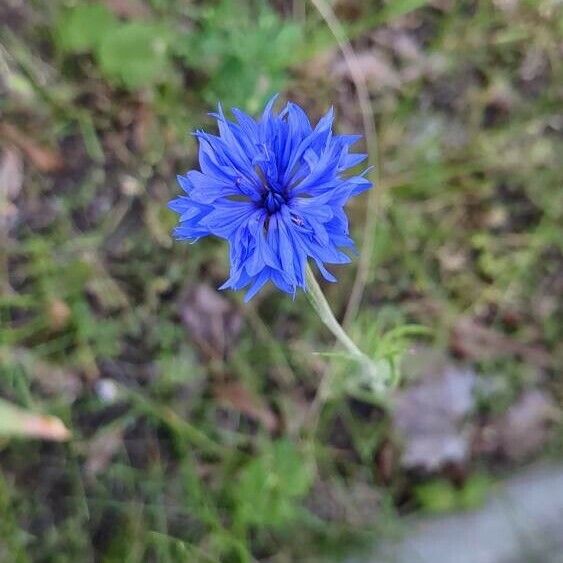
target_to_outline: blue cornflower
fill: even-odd
[[[266,106],[260,119],[256,120],[238,109],[231,110],[237,122],[227,120],[220,106],[214,117],[218,120],[219,136],[198,130],[200,171],[194,170],[177,177],[185,194],[171,201],[169,207],[180,215],[174,235],[177,239],[193,241],[211,235],[226,239],[230,247],[230,278],[220,287],[238,290],[250,286],[245,299],[250,300],[269,280],[284,292],[295,295],[297,288],[306,289],[306,268],[308,259],[312,258],[327,281],[337,281],[326,269],[324,263],[338,264],[350,262],[350,257],[341,250],[354,248],[344,207],[348,200],[369,188],[371,184],[364,174],[351,176],[347,171],[365,160],[366,154],[351,154],[348,148],[362,137],[358,135],[336,135],[332,134],[333,112],[332,108],[313,128],[305,112],[296,104],[289,102],[279,114],[273,111],[275,96]]]

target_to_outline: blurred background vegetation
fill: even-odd
[[[47,561],[328,561],[354,546],[402,534],[401,515],[421,511],[439,512],[479,506],[497,478],[537,456],[561,456],[563,237],[562,157],[563,153],[563,9],[557,0],[317,0],[98,0],[0,0],[0,408],[0,561]],[[238,295],[215,291],[229,270],[224,243],[211,239],[192,246],[172,242],[169,234],[176,218],[165,206],[178,190],[174,176],[196,165],[196,144],[189,132],[213,124],[207,114],[218,102],[256,112],[274,91],[301,103],[315,119],[334,104],[340,131],[363,131],[352,74],[317,7],[331,8],[351,40],[379,131],[379,177],[376,228],[363,237],[366,201],[351,205],[352,226],[360,246],[370,248],[370,270],[360,310],[349,329],[366,352],[394,358],[400,366],[402,389],[383,401],[365,388],[340,385],[351,366],[333,352],[333,343],[300,294],[295,301],[269,290],[245,306]],[[354,266],[335,269],[341,282],[325,289],[338,314],[344,313],[356,270]],[[333,383],[325,405],[311,418],[315,390],[326,373]]]

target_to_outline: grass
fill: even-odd
[[[210,124],[205,115],[220,97],[226,107],[238,103],[255,112],[273,89],[288,92],[316,115],[333,103],[342,129],[361,128],[350,78],[337,72],[338,50],[313,7],[297,1],[264,6],[255,22],[251,3],[209,2],[154,1],[124,3],[132,11],[126,19],[99,4],[92,16],[90,3],[34,2],[7,10],[0,51],[1,120],[21,133],[0,128],[0,143],[23,161],[23,176],[14,193],[0,200],[0,395],[15,404],[62,418],[74,438],[65,444],[3,439],[0,443],[0,559],[10,561],[323,561],[365,541],[395,534],[396,510],[439,502],[430,486],[413,485],[395,462],[386,482],[380,456],[392,438],[387,404],[376,404],[366,389],[342,389],[338,383],[351,366],[330,354],[332,341],[300,295],[295,301],[269,291],[247,307],[237,295],[214,292],[228,270],[224,248],[217,240],[186,246],[170,242],[174,218],[165,205],[175,192],[174,175],[196,163],[195,143],[186,132]],[[541,371],[548,390],[561,399],[561,304],[556,295],[562,276],[560,169],[558,155],[562,153],[560,40],[563,18],[555,3],[545,1],[500,8],[501,3],[455,3],[447,8],[415,2],[380,5],[344,1],[336,11],[359,53],[373,53],[365,69],[381,68],[367,84],[379,135],[382,212],[364,245],[374,245],[360,312],[349,328],[365,352],[398,356],[416,340],[456,351],[455,327],[468,318],[509,338],[516,348],[465,353],[468,361],[505,382],[507,403]],[[355,272],[352,268],[338,270],[339,284],[325,289],[340,315],[345,311]],[[306,425],[308,409],[324,373],[331,375],[330,397],[312,428]],[[363,205],[351,208],[356,239],[363,233]],[[78,32],[81,18],[92,23],[90,37]],[[536,349],[545,350],[548,360],[538,365]]]

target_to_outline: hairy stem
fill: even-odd
[[[320,287],[310,266],[308,264],[306,273],[307,277],[307,296],[309,301],[320,318],[325,325],[332,333],[353,359],[359,363],[365,375],[369,375],[372,378],[378,378],[378,369],[375,362],[364,353],[359,348],[346,332],[336,318],[325,296]]]
[[[308,264],[306,273],[307,277],[307,298],[322,321],[332,333],[343,347],[353,356],[357,358],[365,356],[344,330],[335,317],[333,312],[325,296],[320,287],[310,266]]]
[[[338,342],[348,353],[352,361],[356,361],[360,368],[359,376],[371,382],[372,389],[383,394],[389,383],[389,372],[384,368],[383,364],[372,359],[363,352],[359,348],[346,332],[336,318],[325,296],[320,287],[309,264],[306,271],[307,281],[307,289],[306,294],[310,303],[324,324],[336,338]],[[306,426],[310,432],[314,433],[317,426],[322,407],[330,397],[332,377],[330,372],[325,372],[321,380],[306,418]]]

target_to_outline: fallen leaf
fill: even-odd
[[[518,7],[519,0],[493,0],[493,4],[499,9],[505,12],[510,15],[514,13]]]
[[[17,149],[10,147],[3,151],[0,160],[0,232],[8,230],[16,221],[18,211],[14,201],[18,196],[21,190],[23,182],[23,165],[21,155]]]
[[[418,364],[419,378],[408,387],[398,392],[394,398],[392,410],[393,424],[403,444],[401,463],[405,468],[421,468],[430,472],[435,471],[450,463],[458,465],[462,464],[467,460],[470,450],[469,427],[465,420],[474,407],[473,391],[477,375],[470,369],[448,362],[439,354],[435,358],[430,354],[430,359],[421,357],[428,352],[418,351],[419,360],[414,356],[414,364]]]
[[[355,528],[365,527],[373,523],[381,513],[381,493],[374,487],[362,482],[352,482],[348,487],[343,481],[336,479],[329,480],[317,480],[305,501],[307,508],[318,517],[325,521],[334,522],[343,522]]]
[[[104,4],[116,15],[120,17],[132,19],[143,19],[149,17],[151,13],[147,6],[139,0],[104,0]]]
[[[384,484],[388,485],[391,484],[396,468],[396,450],[391,441],[385,441],[384,443],[377,452],[375,463],[376,463],[377,478]]]
[[[67,441],[71,436],[70,432],[59,418],[51,416],[34,413],[16,406],[4,400],[0,399],[0,436],[9,437],[20,437],[33,438],[56,441]]]
[[[33,377],[41,390],[46,396],[62,398],[70,402],[74,402],[83,393],[84,385],[78,374],[71,369],[52,365],[41,362],[36,362]]]
[[[133,128],[133,137],[135,145],[141,153],[147,148],[149,139],[151,132],[155,133],[154,131],[155,121],[154,114],[150,105],[146,103],[140,103],[135,113],[135,118]]]
[[[104,471],[108,466],[114,456],[119,450],[123,443],[123,430],[120,428],[113,428],[98,433],[89,443],[85,465],[85,472],[90,478],[95,477]]]
[[[231,383],[218,386],[214,389],[216,399],[220,405],[232,409],[260,422],[269,432],[274,432],[278,427],[278,419],[262,399],[251,392],[240,383]]]
[[[371,50],[358,53],[354,60],[359,70],[372,90],[377,91],[387,89],[396,89],[401,86],[401,82],[399,74],[393,67],[388,57],[382,50],[376,49]],[[339,59],[336,63],[334,69],[335,76],[340,79],[352,79],[351,70],[347,63],[344,59]]]
[[[361,17],[361,8],[360,3],[356,0],[336,0],[333,5],[333,9],[335,14],[340,21],[354,21]]]
[[[485,326],[470,318],[461,318],[453,328],[449,345],[456,354],[466,359],[477,360],[489,360],[509,356],[516,356],[537,367],[546,368],[551,365],[551,358],[548,352],[541,347],[524,344],[513,339],[492,328]]]
[[[423,62],[427,56],[412,30],[408,30],[397,26],[395,27],[383,27],[379,28],[372,33],[371,37],[379,48],[390,51],[394,58],[400,61]]]
[[[61,170],[64,166],[64,161],[60,153],[55,150],[36,143],[32,138],[12,125],[7,123],[2,123],[0,126],[0,136],[4,137],[7,141],[17,146],[40,172],[49,173],[55,172]]]
[[[233,345],[242,327],[242,319],[240,314],[229,301],[205,284],[200,284],[187,291],[186,295],[183,301],[181,312],[181,319],[190,336],[209,357],[224,357]]]
[[[23,164],[20,151],[12,147],[9,147],[2,152],[0,159],[0,196],[12,201],[17,198],[21,190],[23,182]]]
[[[512,405],[504,415],[500,417],[496,424],[498,435],[498,448],[510,459],[520,461],[540,451],[549,438],[549,424],[559,415],[555,403],[549,395],[541,390],[533,389],[524,393],[516,403]]]
[[[519,74],[521,79],[527,82],[531,82],[540,78],[547,70],[549,66],[549,58],[546,52],[537,47],[528,49],[520,67]]]

